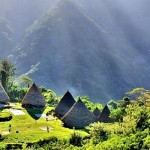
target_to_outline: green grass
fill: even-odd
[[[11,116],[11,114],[7,112],[2,112],[4,113],[0,113],[0,118],[7,118]]]
[[[58,138],[59,139],[68,139],[71,135],[73,132],[73,130],[71,129],[65,128],[61,126],[62,122],[59,120],[55,118],[52,120],[47,122],[45,118],[34,119],[34,114],[41,113],[41,111],[45,114],[49,111],[53,109],[52,107],[46,107],[46,109],[44,110],[37,110],[31,109],[25,110],[27,109],[22,108],[20,104],[16,104],[15,107],[13,104],[13,108],[16,109],[21,109],[25,114],[26,115],[15,116],[12,114],[13,117],[11,121],[5,122],[0,122],[0,133],[4,138],[4,139],[0,141],[0,146],[5,145],[9,143],[27,143],[32,142],[30,143],[36,142],[45,138],[48,138],[54,136]],[[49,134],[48,132],[41,129],[43,127],[47,127],[45,126],[49,126],[52,130],[49,131]],[[86,132],[82,131],[79,130],[82,136],[86,136],[87,134]],[[7,134],[10,127],[9,127],[11,124],[11,129],[10,134]],[[8,111],[6,110],[2,110],[3,113]],[[17,130],[20,133],[16,133]]]

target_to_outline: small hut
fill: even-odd
[[[60,118],[64,116],[74,104],[75,102],[75,101],[73,97],[69,91],[67,91],[65,95],[63,97],[58,104],[55,109],[55,114],[59,116],[60,116]]]
[[[1,83],[0,84],[0,103],[3,104],[7,104],[10,100],[10,99],[6,92]]]
[[[101,113],[101,112],[97,107],[93,112],[93,114],[97,117],[99,117]]]
[[[94,122],[96,121],[96,117],[93,114],[93,112],[92,114],[81,100],[80,98],[78,101],[78,102],[75,103],[72,107],[62,119],[62,121],[66,127],[79,129],[84,128],[84,127],[89,125],[89,124]]]
[[[29,88],[29,90],[25,96],[22,103],[22,106],[27,107],[31,107],[44,108],[46,104],[46,102],[44,98],[41,93],[41,92],[38,87],[37,87],[35,83]]]
[[[99,117],[98,116],[98,121],[106,123],[111,123],[115,121],[109,117],[110,113],[110,111],[107,105],[106,105],[102,111]]]

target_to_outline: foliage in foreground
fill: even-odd
[[[109,124],[99,123],[101,122],[91,124],[90,126],[86,128],[86,130],[89,134],[89,136],[82,138],[75,130],[75,132],[71,134],[70,139],[64,142],[64,141],[55,142],[52,147],[49,147],[46,143],[43,146],[44,149],[52,149],[56,150],[66,149],[71,150],[69,149],[78,150],[83,150],[81,149],[90,150],[94,150],[92,149],[99,150],[149,150],[150,148],[150,128],[149,130],[150,124],[150,108],[145,106],[146,105],[141,105],[137,103],[136,103],[128,105],[125,109],[124,107],[125,114],[124,112],[123,121],[121,122],[117,122],[113,124]]]
[[[17,128],[19,122],[19,126],[21,129],[21,133],[24,137],[17,135],[13,133],[14,130],[10,131],[14,134],[12,134],[5,136],[0,135],[0,148],[7,149],[42,149],[46,150],[50,149],[55,150],[64,150],[62,149],[71,150],[94,150],[92,149],[99,150],[149,150],[150,148],[150,106],[150,91],[139,88],[125,94],[129,97],[127,97],[122,100],[118,102],[111,100],[108,104],[111,111],[111,116],[116,122],[112,124],[96,123],[92,124],[84,130],[89,136],[82,136],[79,132],[64,128],[60,126],[60,122],[56,121],[50,122],[49,124],[54,130],[50,131],[51,135],[50,137],[48,132],[43,135],[43,131],[39,131],[39,127],[45,126],[45,121],[41,120],[35,121],[31,118],[35,114],[35,110],[27,110],[31,117],[26,115],[21,121],[21,117],[16,117],[15,116],[16,120],[12,118],[11,123],[18,122],[13,124],[13,129]],[[27,91],[27,88],[23,88],[19,87],[14,83],[10,84],[9,83],[8,92],[9,95],[14,102],[20,102]],[[47,102],[49,106],[52,106],[52,109],[46,111],[46,113],[50,112],[54,108],[56,101],[57,95],[52,91],[41,87],[41,91]],[[80,97],[88,108],[92,111],[97,107],[101,110],[103,105],[99,104],[93,104],[87,96]],[[26,125],[27,123],[26,129],[22,128],[22,127],[26,119],[27,119]],[[33,135],[33,129],[38,131],[40,133],[36,133],[35,138]],[[5,145],[1,144],[1,143],[5,143],[10,143]],[[4,130],[6,127],[3,123]],[[22,139],[26,140],[23,143]],[[11,145],[10,141],[14,142]],[[3,113],[4,117],[7,115]],[[8,129],[8,123],[6,123],[6,124]],[[18,141],[21,143],[14,143]],[[28,136],[28,139],[24,138]]]
[[[125,114],[122,122],[118,122],[111,124],[99,123],[101,122],[91,124],[90,126],[86,128],[86,130],[89,134],[89,136],[85,136],[81,135],[78,131],[74,130],[74,131],[70,133],[70,137],[66,138],[67,139],[61,138],[55,137],[55,136],[44,138],[36,142],[31,143],[29,142],[25,144],[27,145],[21,145],[24,146],[30,150],[36,149],[49,150],[49,149],[56,150],[94,150],[92,149],[99,150],[149,150],[150,148],[150,128],[149,130],[150,122],[150,109],[149,107],[141,106],[138,104],[130,104],[132,105],[128,105],[125,109]]]

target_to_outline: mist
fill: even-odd
[[[149,65],[150,45],[149,41],[150,37],[150,19],[149,0],[134,0],[130,1],[128,0],[124,1],[116,0],[74,0],[78,4],[84,15],[88,17],[89,21],[93,23],[95,27],[104,32],[101,35],[105,46],[104,50],[98,42],[96,48],[93,37],[93,44],[88,41],[84,43],[88,45],[83,53],[84,46],[80,47],[81,43],[76,43],[80,37],[72,37],[72,30],[69,29],[70,26],[66,26],[66,21],[57,26],[58,31],[53,33],[53,37],[51,34],[50,42],[45,42],[46,38],[42,41],[33,41],[34,34],[39,36],[39,34],[35,34],[34,30],[36,31],[40,21],[45,19],[46,15],[56,2],[52,0],[0,0],[0,18],[4,18],[7,22],[5,26],[12,30],[10,30],[6,30],[4,35],[9,35],[10,31],[12,32],[11,36],[7,37],[6,44],[0,45],[0,52],[4,52],[4,49],[10,52],[6,52],[0,57],[5,57],[8,55],[13,56],[12,59],[20,66],[24,68],[19,71],[22,73],[30,72],[31,66],[41,62],[38,66],[38,71],[31,75],[37,82],[55,90],[61,94],[69,89],[76,95],[85,94],[90,96],[94,99],[118,99],[122,97],[124,93],[136,87],[141,87],[150,88],[147,82],[149,79],[150,69]],[[35,57],[27,63],[22,62],[18,60],[31,56],[29,55],[37,52],[33,49],[42,49],[38,51],[41,57]],[[51,69],[50,75],[46,70],[40,72],[40,67],[43,65],[47,66],[47,62],[49,66],[48,69]],[[43,24],[42,37],[49,37],[45,31],[47,31]],[[58,53],[52,57],[48,55],[54,51],[51,49],[58,49]],[[63,62],[55,61],[55,64],[51,65],[53,62],[53,58],[59,59]],[[34,43],[45,43],[45,45],[34,46]],[[93,29],[90,32],[87,26],[88,32],[92,35],[96,35],[92,33]],[[70,64],[72,65],[70,70],[66,67]],[[58,74],[62,68],[63,75]],[[58,36],[63,29],[62,37]],[[78,49],[78,55],[73,52]],[[40,59],[49,59],[49,62],[42,60]],[[63,47],[58,44],[56,43],[63,43]],[[113,89],[117,89],[115,94]],[[27,38],[29,33],[30,40]],[[85,52],[89,55],[84,56]],[[70,13],[68,8],[66,12]],[[83,21],[79,19],[80,20],[79,25]],[[32,49],[29,48],[32,43]],[[76,25],[72,27],[76,29]],[[6,48],[10,42],[10,46]],[[42,50],[44,50],[45,56],[42,51]],[[67,60],[63,60],[64,57]],[[96,92],[94,89],[96,86]],[[31,37],[32,32],[33,30],[33,34]],[[60,48],[62,52],[60,53]]]

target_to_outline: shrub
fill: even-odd
[[[123,121],[123,117],[125,114],[125,109],[123,108],[120,108],[112,110],[111,115],[110,113],[111,119],[112,117],[115,121],[119,121],[122,122]]]
[[[110,100],[107,105],[108,105],[108,106],[110,110],[117,109],[117,102],[113,101],[115,100]]]
[[[46,88],[42,87],[40,87],[40,88],[42,92],[42,94],[47,102],[50,106],[54,106],[56,102],[56,93],[51,90],[47,90]]]
[[[15,149],[22,149],[22,144],[7,144],[6,146],[6,150]]]
[[[107,131],[103,124],[99,123],[93,123],[95,124],[91,124],[89,128],[90,135],[94,145],[95,144],[96,144],[100,142],[105,141],[108,139],[110,134],[109,131]]]
[[[69,138],[69,143],[75,146],[81,146],[82,144],[82,139],[81,135],[77,132],[74,131],[74,133],[72,133],[70,139]]]
[[[14,83],[13,83],[9,85],[8,90],[8,94],[12,102],[21,102],[26,93],[28,89],[26,88],[22,88],[18,86]]]
[[[65,148],[69,147],[69,145],[68,141],[64,140],[58,140],[57,137],[52,136],[52,137],[45,139],[43,139],[35,143],[27,143],[26,149],[32,150],[35,149],[39,149],[37,150],[41,149],[42,150],[42,149],[45,150],[56,150],[67,149]]]
[[[150,133],[144,140],[143,149],[150,149]]]

